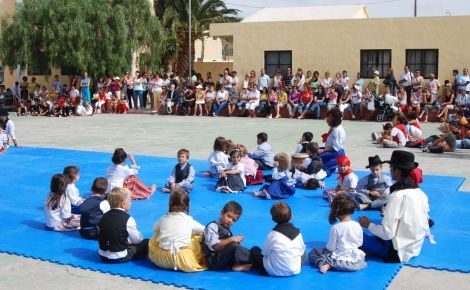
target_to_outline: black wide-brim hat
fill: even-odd
[[[401,150],[394,150],[392,154],[391,159],[388,161],[384,161],[384,163],[388,163],[393,166],[399,168],[404,169],[408,169],[410,170],[418,167],[418,163],[414,161],[415,157],[413,153]]]
[[[368,157],[368,159],[369,165],[365,167],[368,168],[379,165],[384,163],[386,162],[381,161],[380,157],[378,155],[374,155],[376,156]]]

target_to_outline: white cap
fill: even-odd
[[[203,88],[202,85],[200,85],[200,84],[195,87],[198,89],[202,89]]]
[[[377,69],[376,71],[375,69],[374,74],[379,75],[380,75],[380,73]]]

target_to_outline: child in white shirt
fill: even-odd
[[[244,190],[246,186],[245,169],[244,164],[240,163],[241,157],[241,151],[237,148],[230,152],[231,163],[229,163],[225,171],[221,172],[221,177],[216,185],[216,190],[221,191],[227,193],[236,193],[240,192]]]
[[[161,268],[166,269],[180,270],[186,272],[194,272],[206,270],[202,248],[204,226],[192,218],[189,214],[190,198],[188,193],[181,188],[175,188],[171,194],[169,200],[169,212],[161,217],[154,225],[154,229],[155,233],[149,242],[149,259],[156,265]]]
[[[5,133],[3,124],[0,121],[0,153],[2,153],[6,152],[9,147],[9,138],[7,134]]]
[[[226,141],[224,137],[217,137],[214,142],[213,151],[208,157],[209,167],[209,175],[213,178],[220,178],[222,173],[227,167],[229,163],[228,157],[225,152],[226,148]]]
[[[329,240],[325,248],[317,249],[312,249],[309,253],[308,257],[310,263],[317,267],[321,273],[325,273],[331,269],[339,271],[356,271],[364,268],[368,265],[365,261],[365,253],[358,248],[362,246],[363,238],[363,232],[361,226],[355,221],[351,220],[351,214],[353,214],[355,209],[355,202],[348,196],[342,193],[333,200],[329,217],[329,222],[333,225],[330,230]],[[339,219],[339,223],[335,222]]]
[[[72,214],[70,201],[67,199],[66,192],[67,182],[65,176],[61,174],[56,174],[51,178],[50,192],[46,198],[44,210],[46,228],[55,231],[71,231],[80,229],[80,216]]]
[[[135,160],[133,155],[131,154],[128,155],[122,148],[116,148],[111,161],[115,163],[109,167],[106,174],[108,182],[108,191],[116,187],[122,188],[126,188],[130,190],[132,199],[145,199],[150,198],[155,191],[157,186],[154,184],[149,187],[142,182],[136,175],[138,174],[138,167]],[[131,168],[125,164],[128,156],[132,164]]]
[[[80,214],[80,204],[85,200],[80,196],[79,189],[74,184],[79,181],[80,177],[80,172],[78,166],[68,166],[63,169],[63,174],[66,178],[67,182],[66,195],[71,205],[72,213],[76,214]]]
[[[284,153],[278,153],[274,158],[274,166],[272,174],[272,180],[271,184],[266,184],[258,191],[253,192],[253,196],[269,199],[285,199],[290,197],[295,194],[295,181],[292,177],[292,172],[290,172],[290,160],[288,155]]]
[[[253,267],[259,271],[261,275],[280,276],[290,276],[299,274],[301,271],[301,267],[306,259],[305,251],[306,247],[299,229],[289,222],[292,218],[292,214],[289,205],[283,202],[277,202],[272,207],[270,211],[273,221],[278,223],[268,235],[262,250],[256,246],[251,249]]]
[[[356,174],[355,174],[350,166],[350,161],[347,156],[343,155],[336,158],[336,161],[338,165],[338,171],[339,175],[337,179],[337,185],[335,189],[331,190],[325,190],[324,197],[329,200],[330,205],[337,194],[344,194],[348,195],[354,193],[358,182],[358,178]]]

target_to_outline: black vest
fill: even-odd
[[[178,163],[175,167],[175,183],[179,183],[184,180],[188,177],[191,165],[188,162],[186,165],[183,170],[182,168],[181,170],[181,165]]]
[[[104,251],[119,252],[127,249],[129,245],[128,241],[127,222],[130,217],[127,213],[122,210],[118,209],[112,209],[104,214],[98,224],[98,227],[100,231],[99,242],[99,248]]]
[[[217,225],[218,227],[218,232],[219,240],[224,240],[229,238],[233,236],[233,235],[229,228],[227,228],[222,225],[220,220],[216,220],[218,221],[213,221],[209,223],[206,227],[213,223]],[[212,252],[206,244],[204,240],[203,244],[203,248],[204,252],[206,255]]]
[[[323,165],[322,160],[319,154],[313,154],[308,157],[312,160],[311,161],[307,167],[307,174],[311,175],[314,174],[318,173],[322,168],[323,170]]]
[[[81,212],[80,221],[80,225],[82,229],[91,228],[96,228],[100,220],[103,215],[103,213],[100,208],[100,203],[106,199],[100,196],[92,196],[85,200],[80,206],[80,214]]]
[[[287,237],[291,240],[293,240],[300,234],[300,230],[293,225],[292,223],[289,222],[285,223],[277,224],[273,229],[273,230],[282,234]]]

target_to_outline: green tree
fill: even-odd
[[[0,25],[0,60],[11,69],[19,65],[24,69],[28,64],[34,63],[40,58],[45,58],[49,67],[61,67],[65,66],[75,68],[80,72],[87,71],[95,78],[101,75],[110,74],[120,74],[130,67],[132,52],[142,53],[144,57],[152,67],[158,67],[160,58],[161,46],[154,44],[159,42],[162,36],[160,24],[152,13],[148,0],[24,0],[19,5],[15,14],[2,19]]]
[[[160,21],[165,33],[163,50],[162,55],[162,63],[167,65],[171,63],[175,64],[179,73],[187,75],[189,64],[189,40],[188,36],[189,26],[189,14],[188,12],[189,0],[154,0],[154,4],[155,12]],[[219,0],[192,0],[192,35],[191,39],[192,45],[192,50],[191,55],[194,56],[194,44],[195,40],[199,39],[203,41],[204,37],[208,35],[209,23],[234,22],[239,21],[237,9],[228,9],[223,1]]]

